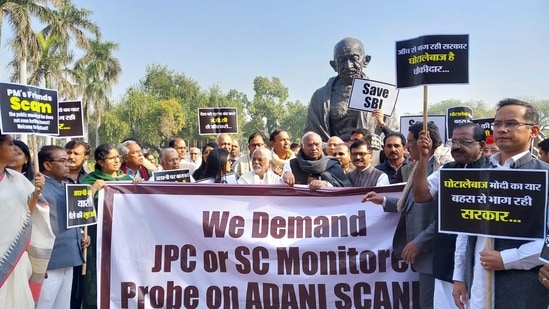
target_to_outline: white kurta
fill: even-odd
[[[259,177],[253,170],[248,172],[244,174],[238,179],[238,183],[241,184],[281,184],[282,180],[280,176],[275,174],[272,170],[269,169],[265,174],[262,180]]]

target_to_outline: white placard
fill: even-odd
[[[423,122],[423,115],[408,115],[406,116],[400,116],[400,132],[406,137],[409,131],[408,130],[410,126],[416,122]],[[428,115],[427,120],[435,123],[439,129],[440,136],[445,144],[446,140],[447,140],[446,135],[446,126],[447,124],[445,115]]]
[[[349,102],[349,108],[352,109],[371,112],[376,109],[380,109],[384,115],[390,116],[393,112],[398,96],[399,91],[394,85],[382,82],[372,80],[355,78],[353,81],[353,85]]]

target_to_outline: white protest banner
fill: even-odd
[[[384,115],[390,116],[393,112],[398,96],[399,90],[394,85],[377,81],[365,79],[354,78],[348,108],[363,111],[367,111],[371,112],[375,109],[380,109]]]
[[[416,308],[419,296],[418,275],[407,265],[391,255],[391,242],[400,213],[384,213],[382,206],[359,202],[368,188],[332,188],[313,193],[308,190],[283,186],[254,186],[211,184],[145,183],[136,185],[114,182],[108,184],[99,199],[100,210],[98,244],[99,269],[98,274],[98,303],[101,308],[361,308],[371,307],[400,308]],[[374,188],[385,195],[401,195],[401,186]]]
[[[407,136],[409,127],[416,122],[423,122],[423,115],[408,115],[406,116],[400,116],[400,131],[405,137]],[[440,135],[444,143],[447,139],[446,134],[446,127],[447,123],[445,115],[428,115],[427,120],[436,124],[439,130]]]

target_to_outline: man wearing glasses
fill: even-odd
[[[433,239],[433,274],[435,278],[434,298],[433,303],[435,308],[452,308],[455,304],[452,294],[453,288],[454,255],[456,247],[456,235],[440,233],[435,228]],[[463,123],[456,126],[453,130],[451,152],[454,161],[444,165],[443,168],[480,168],[485,166],[487,159],[484,155],[483,150],[486,144],[485,140],[486,138],[484,131],[480,126],[474,123]],[[440,170],[438,170],[427,177],[426,167],[429,154],[430,144],[429,139],[425,138],[425,133],[421,132],[418,140],[419,158],[413,180],[414,186],[413,185],[414,199],[417,202],[427,202],[437,200],[440,176]]]
[[[374,187],[388,185],[390,184],[387,174],[375,168],[372,163],[372,147],[364,141],[359,140],[351,144],[350,149],[350,154],[352,162],[356,169],[347,175],[351,183],[355,187]]]
[[[253,152],[257,149],[265,146],[265,139],[261,133],[256,132],[250,135],[248,139],[248,153],[241,155],[237,161],[232,164],[232,169],[233,169],[237,179],[242,175],[252,170],[253,170],[251,157]]]
[[[480,236],[458,235],[456,242],[453,295],[455,306],[463,309],[468,304],[467,308],[486,308],[487,297],[493,298],[493,308],[545,308],[549,302],[549,295],[544,286],[539,284],[538,272],[542,263],[539,259],[540,251],[543,245],[543,240],[529,241],[499,238],[493,240]],[[542,169],[549,170],[549,165],[533,157],[530,150],[531,141],[539,134],[539,115],[536,109],[529,103],[513,99],[505,99],[498,103],[495,120],[492,126],[495,140],[500,152],[491,156],[489,160],[492,167],[499,169]],[[494,272],[492,295],[487,295],[486,291],[487,282],[487,272]],[[430,141],[427,135],[422,135],[418,141],[421,147],[428,147]],[[476,141],[460,138],[459,145],[473,147]],[[418,180],[425,177],[418,168],[416,175]],[[472,278],[466,283],[466,274],[472,274]],[[489,240],[494,243],[488,246],[494,249],[486,249]],[[472,259],[472,263],[465,262],[469,255]],[[454,141],[454,147],[459,142]],[[431,185],[430,190],[435,186]]]
[[[486,297],[494,297],[493,308],[545,308],[549,302],[549,294],[543,285],[539,284],[538,273],[542,263],[539,259],[540,251],[543,245],[543,240],[529,241],[499,238],[493,239],[492,250],[486,249],[487,242],[492,240],[481,236],[472,236],[458,235],[455,248],[465,248],[455,253],[454,290],[453,294],[455,303],[459,308],[463,308],[469,299],[469,308],[486,308]],[[498,103],[495,119],[492,126],[495,140],[500,152],[492,155],[489,160],[496,169],[542,169],[549,170],[549,164],[533,157],[530,151],[531,141],[537,137],[540,131],[539,122],[539,114],[535,107],[529,103],[514,99],[505,99]],[[488,270],[494,273],[492,295],[486,295],[487,274]],[[470,287],[466,286],[464,281],[465,275],[472,270],[473,276]],[[474,259],[472,265],[459,262],[470,254]],[[471,293],[467,296],[468,287]]]
[[[309,131],[303,135],[301,149],[296,157],[290,160],[284,167],[282,177],[283,182],[290,186],[296,184],[307,185],[311,191],[315,191],[323,187],[348,187],[352,186],[336,158],[324,155],[322,148],[322,140],[319,134]]]
[[[189,154],[191,163],[193,163],[195,166],[195,170],[199,168],[202,162],[201,154],[201,150],[197,147],[192,147]]]
[[[87,247],[90,241],[89,236],[81,239],[80,228],[66,228],[67,219],[65,183],[68,179],[70,161],[64,148],[57,146],[44,146],[38,153],[39,168],[46,178],[42,195],[49,205],[50,211],[50,223],[56,238],[47,270],[48,275],[43,284],[37,308],[70,308],[72,283],[73,279],[73,267],[82,265],[84,261],[81,249]]]
[[[129,176],[133,179],[139,178],[146,181],[152,176],[151,172],[143,166],[144,158],[142,150],[138,143],[132,140],[128,140],[119,145],[119,152],[121,156],[122,160],[122,164],[120,168],[121,171]]]
[[[373,191],[366,194],[362,201],[368,201],[383,205],[385,212],[401,212],[401,216],[393,238],[393,255],[404,262],[410,264],[414,270],[419,273],[420,308],[433,308],[433,299],[435,278],[433,274],[433,249],[434,239],[433,235],[436,227],[437,201],[433,200],[423,203],[414,200],[414,187],[413,174],[420,170],[420,166],[416,166],[411,173],[412,175],[408,182],[400,199],[393,197],[385,197]],[[421,170],[429,174],[434,172],[445,163],[451,161],[451,157],[444,155],[447,153],[440,136],[438,127],[432,122],[427,122],[427,128],[432,142],[427,149],[425,167]],[[420,159],[420,150],[417,141],[423,128],[423,122],[415,122],[409,129],[407,139],[411,157],[416,160]]]

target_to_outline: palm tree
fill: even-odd
[[[89,42],[89,48],[86,54],[75,63],[74,75],[80,86],[83,94],[82,102],[86,119],[90,119],[92,110],[96,121],[95,134],[95,139],[96,145],[100,145],[99,131],[105,111],[110,105],[110,97],[113,84],[117,83],[119,75],[121,74],[122,70],[119,60],[112,55],[112,52],[118,48],[118,44],[108,41],[102,41],[101,37],[99,34],[95,40]]]
[[[52,10],[47,7],[39,4],[47,4],[47,0],[22,0],[12,1],[0,0],[0,9],[2,10],[0,16],[0,42],[1,44],[2,27],[4,16],[6,16],[8,24],[12,27],[14,37],[26,44],[20,44],[20,50],[16,53],[15,57],[20,59],[19,83],[26,83],[27,63],[27,59],[29,55],[33,55],[39,49],[38,44],[31,26],[31,21],[32,17],[37,17],[40,21],[45,22],[52,20],[53,16]]]
[[[27,80],[28,84],[48,88],[57,89],[60,97],[73,98],[77,95],[75,86],[70,79],[69,67],[72,62],[73,57],[72,53],[64,54],[60,49],[61,44],[57,36],[46,37],[41,31],[35,34],[40,50],[38,53],[34,53],[34,57],[29,58],[28,63],[28,74],[30,75]],[[20,62],[18,58],[14,58],[8,65],[13,68],[11,80],[17,82],[20,66]],[[10,45],[15,52],[21,49],[21,40],[11,40]]]
[[[41,31],[47,36],[56,36],[59,40],[59,47],[62,53],[68,54],[68,50],[71,42],[74,40],[77,47],[85,51],[89,46],[89,39],[86,34],[86,31],[92,34],[95,38],[99,32],[99,28],[90,18],[93,13],[89,10],[81,8],[77,8],[70,0],[59,0],[56,6],[59,10],[53,11],[54,19]]]

